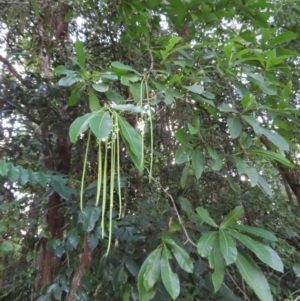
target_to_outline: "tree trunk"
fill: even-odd
[[[70,289],[67,300],[70,301],[76,301],[76,292],[81,286],[81,279],[84,273],[84,271],[90,268],[92,257],[92,250],[89,246],[88,241],[90,234],[89,232],[85,234],[85,235],[82,248],[83,248],[83,250],[80,256],[80,262],[78,267],[74,272],[71,283],[70,288]]]
[[[63,200],[58,193],[54,192],[48,199],[46,219],[47,223],[46,231],[47,231],[51,234],[51,238],[42,238],[37,255],[37,274],[35,284],[35,292],[37,296],[40,292],[40,290],[44,285],[52,283],[55,275],[55,269],[58,267],[60,260],[53,251],[48,251],[46,247],[49,240],[56,239],[60,239],[63,237],[64,217],[63,209],[64,205]],[[54,157],[50,157],[50,153],[47,151],[44,152],[45,162],[46,167],[50,170],[53,170],[64,174],[68,174],[70,170],[71,152],[65,138],[57,138],[56,153]],[[47,130],[46,127],[43,131],[43,136],[47,138]],[[51,299],[56,300],[52,295]]]

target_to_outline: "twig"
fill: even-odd
[[[228,271],[227,269],[226,271],[227,275],[228,275],[239,291],[244,295],[244,299],[248,301],[251,301],[247,295],[244,291],[244,290],[240,288],[240,287],[236,282],[232,276]]]
[[[197,247],[196,243],[193,242],[191,238],[190,238],[184,225],[183,224],[182,220],[179,213],[175,203],[174,199],[168,191],[164,188],[162,186],[159,182],[152,177],[151,177],[154,182],[156,182],[166,195],[170,198],[177,216],[179,222],[182,227],[183,230],[187,240],[187,242],[191,243],[193,246]],[[148,172],[149,174],[149,170],[146,168]]]

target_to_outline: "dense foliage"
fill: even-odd
[[[299,151],[300,107],[299,92],[300,0],[240,0],[98,1],[94,0],[42,1],[0,1],[0,61],[1,65],[0,96],[1,139],[0,144],[0,300],[124,300],[262,300],[300,300],[300,209]]]

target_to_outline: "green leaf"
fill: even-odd
[[[161,275],[162,281],[167,291],[173,299],[177,298],[180,292],[180,287],[178,275],[172,272],[169,262],[169,259],[172,258],[170,253],[166,246],[165,246],[162,252],[161,263]]]
[[[131,104],[119,104],[117,105],[113,105],[112,107],[117,110],[124,111],[126,111],[138,113],[143,113],[144,111],[143,107]]]
[[[131,71],[137,74],[139,74],[139,72],[138,72],[134,69],[131,67],[120,62],[115,61],[111,63],[111,65],[112,67],[117,69],[120,70],[127,71]]]
[[[83,44],[81,41],[77,40],[76,39],[75,45],[75,49],[77,57],[78,63],[81,68],[84,68],[85,62],[85,54]]]
[[[242,117],[253,129],[256,134],[259,135],[261,134],[261,128],[258,121],[252,116],[244,115],[242,115]]]
[[[153,259],[152,258],[156,256],[155,250],[151,252],[142,265],[138,274],[138,281],[137,285],[139,294],[139,300],[142,301],[150,301],[154,296],[156,292],[156,289],[151,289],[147,291],[146,290],[144,286],[144,275],[149,264],[149,261]]]
[[[228,104],[224,103],[222,104],[217,108],[222,112],[236,112],[234,113],[238,112]]]
[[[58,239],[52,239],[48,241],[46,245],[46,250],[49,251],[55,251],[57,247],[61,245],[61,241]]]
[[[145,290],[148,291],[152,288],[153,288],[159,279],[160,275],[160,274],[161,254],[162,250],[161,248],[158,248],[152,252],[152,256],[151,257],[149,256],[148,264],[146,268],[145,272],[143,276],[143,281]]]
[[[143,158],[143,147],[142,138],[138,132],[123,118],[119,115],[117,115],[118,117],[118,121],[121,135],[123,139],[129,154],[135,165],[142,172],[144,163]]]
[[[258,175],[258,183],[261,188],[262,188],[264,192],[270,196],[274,195],[273,194],[272,190],[271,190],[270,186],[265,180],[262,176]]]
[[[271,159],[272,160],[276,161],[286,166],[290,167],[294,167],[294,164],[287,159],[281,155],[272,151],[259,149],[255,149],[257,150],[248,150],[247,152],[251,154],[255,154],[263,156]]]
[[[182,86],[185,88],[189,91],[200,95],[201,94],[203,93],[204,89],[202,85],[193,85],[191,86]]]
[[[72,76],[66,76],[62,78],[61,78],[58,83],[58,85],[67,87],[72,85],[80,80],[78,77],[74,76],[70,77]]]
[[[261,133],[265,136],[266,136],[269,141],[270,141],[280,149],[285,150],[283,151],[288,151],[289,149],[289,145],[283,137],[276,133],[272,131],[265,128],[261,127]]]
[[[52,178],[50,184],[53,188],[62,198],[66,200],[70,200],[71,197],[73,193],[74,193],[72,189],[68,188],[60,179]]]
[[[260,269],[255,263],[246,253],[239,249],[237,259],[235,263],[240,273],[246,282],[253,290],[257,296],[261,301],[273,301],[268,281],[267,280],[263,273]]]
[[[70,139],[72,143],[75,143],[77,139],[77,136],[81,134],[87,130],[88,129],[90,120],[96,116],[97,114],[97,112],[91,112],[93,113],[88,113],[84,115],[79,117],[73,121],[73,122],[70,127],[69,132]]]
[[[300,263],[295,263],[293,266],[293,270],[297,278],[298,277],[299,279],[300,275]]]
[[[175,98],[173,97],[172,90],[170,89],[166,89],[165,93],[165,97],[164,102],[168,105],[169,105],[175,102]]]
[[[89,124],[90,128],[96,137],[100,140],[104,139],[108,137],[112,130],[113,124],[110,114],[107,112],[99,112],[94,118],[90,119]]]
[[[1,160],[0,163],[0,175],[4,177],[6,177],[9,170],[8,165],[6,162],[7,161]]]
[[[83,212],[82,214],[83,216],[83,231],[88,232],[92,231],[94,228],[96,223],[99,219],[101,209],[99,208],[101,207],[86,207]]]
[[[200,206],[196,208],[196,211],[202,220],[209,225],[214,227],[218,228],[218,226],[215,222],[211,217],[209,213],[206,209],[201,206]]]
[[[277,253],[268,246],[260,242],[253,239],[248,236],[235,231],[231,231],[231,234],[235,237],[243,244],[253,252],[260,260],[274,269],[280,272],[283,272],[283,264],[280,258]]]
[[[130,91],[132,95],[135,102],[139,102],[143,101],[143,100],[145,93],[145,85],[142,81],[142,83],[138,83],[130,84]]]
[[[197,252],[203,257],[208,257],[212,250],[217,236],[217,232],[215,231],[211,232],[206,233],[200,237],[200,238],[197,245]]]
[[[221,252],[220,247],[218,240],[216,240],[215,243],[214,247],[211,253],[210,260],[210,264],[214,267],[214,271],[212,275],[212,280],[214,288],[214,292],[217,292],[220,288],[224,280],[225,268],[225,264],[224,259]]]
[[[182,209],[183,210],[189,215],[194,212],[193,211],[193,210],[189,201],[189,200],[183,197],[179,197],[179,202]]]
[[[90,109],[92,112],[99,111],[101,109],[98,98],[92,90],[93,89],[89,89],[89,105]]]
[[[199,131],[199,129],[195,127],[190,123],[188,123],[188,128],[191,135],[194,135],[198,133]]]
[[[229,128],[230,136],[234,139],[238,137],[239,137],[242,132],[242,125],[239,118],[237,117],[228,116],[227,119],[227,124]]]
[[[285,100],[291,95],[293,86],[292,81],[289,81],[287,85],[284,88],[282,92],[282,99]]]
[[[192,160],[192,166],[194,170],[195,174],[195,177],[199,180],[204,170],[205,166],[205,159],[203,154],[200,150],[196,149],[192,152],[191,158]]]
[[[9,241],[4,241],[0,246],[0,252],[5,253],[7,253],[13,251],[14,248],[12,243]]]
[[[189,173],[190,168],[189,165],[185,165],[184,169],[183,169],[180,181],[181,188],[183,188],[184,189],[186,185],[187,178]]]
[[[80,240],[80,235],[79,237],[78,232],[76,228],[72,228],[74,229],[71,229],[67,236],[67,240],[74,249],[76,248]]]
[[[262,238],[266,239],[270,241],[277,241],[277,240],[276,236],[272,233],[264,229],[250,226],[244,225],[234,225],[233,227],[238,230],[249,233]]]
[[[246,110],[250,107],[251,107],[255,100],[255,97],[251,94],[247,95],[244,95],[241,100],[244,110]]]
[[[219,236],[220,250],[225,260],[227,265],[234,263],[237,257],[237,250],[236,245],[230,234],[225,230],[220,229],[219,232]]]
[[[274,47],[275,45],[290,41],[297,38],[297,36],[294,32],[290,31],[287,31],[280,34],[272,40],[271,39],[270,44],[269,42],[270,47]]]
[[[72,87],[71,95],[70,96],[68,100],[68,106],[73,106],[77,104],[83,92],[85,87],[85,83],[83,82],[78,82],[77,84]]]
[[[179,129],[175,132],[175,136],[176,138],[180,143],[185,144],[189,143],[193,138],[193,136],[192,136],[187,133],[182,129],[181,128]]]
[[[119,94],[112,90],[109,90],[105,92],[106,97],[112,102],[116,104],[118,104],[123,100],[121,96]]]
[[[258,180],[258,173],[255,167],[249,166],[240,158],[238,157],[232,157],[236,165],[238,171],[240,175],[246,174],[250,180],[251,184],[252,188],[253,187],[257,184]]]
[[[189,156],[187,152],[186,146],[185,145],[181,145],[175,152],[175,163],[177,164],[181,164],[189,160]]]
[[[109,88],[109,85],[105,84],[93,84],[92,86],[94,90],[98,91],[99,92],[107,92]]]
[[[188,273],[192,273],[193,271],[193,264],[191,259],[188,253],[173,240],[171,239],[172,240],[168,240],[165,242],[171,246],[171,248],[172,252],[177,262],[182,269]]]
[[[244,208],[241,206],[236,206],[231,212],[226,215],[222,222],[220,226],[220,229],[224,229],[236,223],[237,221],[238,220],[243,217],[244,213]]]

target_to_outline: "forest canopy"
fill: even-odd
[[[0,0],[0,136],[0,299],[21,301],[160,300],[250,301],[300,300],[300,178],[299,159],[300,101],[299,94],[300,0],[197,0],[135,1],[123,0],[103,1],[90,0],[40,1]]]

